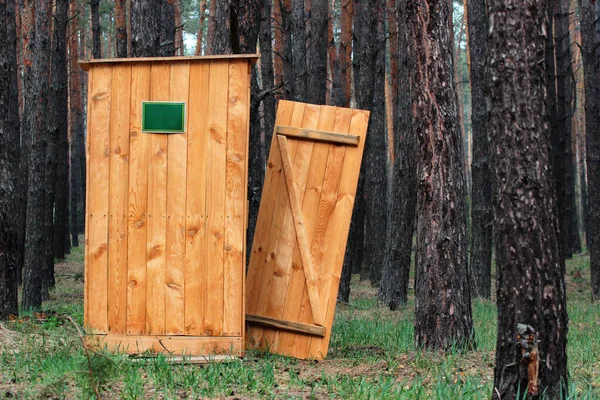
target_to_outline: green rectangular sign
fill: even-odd
[[[153,133],[184,133],[185,129],[185,118],[186,110],[185,103],[181,102],[170,102],[142,101],[142,132]]]

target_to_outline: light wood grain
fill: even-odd
[[[182,134],[174,134],[168,135],[167,177],[167,214],[165,258],[165,311],[166,315],[165,324],[165,334],[183,334],[184,330],[185,316],[184,294],[185,282],[184,278],[185,270],[185,240],[186,206],[187,139],[188,135],[186,131]],[[171,64],[169,101],[188,103],[189,87],[189,63],[180,62]],[[190,112],[185,112],[187,117]]]
[[[142,101],[150,99],[150,64],[137,64],[132,65],[130,119],[130,145],[128,213],[128,227],[127,312],[127,334],[141,334],[145,332],[146,320],[146,266],[148,194],[148,170],[147,166],[148,156],[149,135],[141,133]]]
[[[120,333],[126,333],[127,297],[127,231],[129,156],[129,119],[130,109],[131,67],[126,64],[112,67],[112,94],[110,128],[109,218],[108,263],[108,328],[111,332]]]
[[[226,162],[225,235],[224,258],[224,297],[223,320],[223,335],[228,336],[242,335],[242,317],[244,308],[243,299],[243,277],[245,273],[244,263],[245,253],[244,245],[245,227],[244,214],[245,216],[247,184],[246,177],[247,159],[248,123],[246,117],[249,104],[248,91],[248,70],[247,63],[242,61],[231,61],[229,65],[229,89],[227,131]]]
[[[185,284],[184,288],[185,296],[185,335],[200,335],[204,333],[204,319],[206,299],[207,276],[206,241],[206,228],[207,154],[209,101],[207,96],[209,85],[209,63],[190,64],[189,114],[188,126],[187,180],[186,225]]]
[[[165,300],[166,296],[165,283],[165,265],[167,186],[167,167],[168,145],[167,134],[149,134],[148,159],[148,216],[147,245],[147,268],[146,327],[146,334],[160,335],[165,333]],[[152,101],[165,101],[169,100],[170,63],[154,63],[151,67],[151,82],[150,95]]]
[[[204,324],[205,336],[220,336],[223,330],[224,288],[224,260],[225,208],[226,188],[225,184],[226,170],[227,109],[224,105],[228,102],[229,65],[228,61],[210,61],[209,97],[208,134],[209,134],[207,152],[207,181],[206,206],[208,218],[207,223],[207,245],[206,254],[208,270],[207,271],[206,308]]]
[[[320,308],[319,296],[318,289],[316,285],[316,276],[311,257],[309,245],[306,232],[304,219],[301,208],[300,195],[296,186],[292,169],[292,165],[285,136],[277,135],[279,145],[279,149],[282,159],[283,166],[292,212],[296,234],[296,238],[298,242],[300,254],[302,259],[302,267],[304,272],[310,303],[313,319],[316,325],[323,326],[323,317]]]
[[[309,140],[319,142],[335,143],[354,146],[358,146],[361,137],[354,135],[344,135],[332,132],[306,129],[284,126],[276,126],[276,132],[277,134],[292,138]]]
[[[88,71],[91,67],[99,65],[110,65],[120,63],[130,63],[134,64],[139,63],[162,62],[169,62],[173,61],[178,62],[187,62],[196,63],[207,62],[211,60],[230,60],[241,59],[251,63],[257,61],[259,54],[230,54],[228,55],[217,55],[177,57],[156,57],[134,58],[116,58],[104,59],[82,60],[79,61],[79,65],[84,71]]]
[[[321,326],[293,322],[267,317],[249,314],[245,316],[248,323],[253,324],[261,325],[294,332],[308,334],[318,336],[325,336],[325,328]]]
[[[217,337],[195,336],[179,336],[157,335],[152,336],[142,335],[121,335],[109,334],[107,335],[91,335],[87,337],[87,342],[92,348],[99,349],[107,348],[109,350],[115,352],[123,352],[136,355],[151,354],[160,354],[177,356],[182,355],[204,355],[209,356],[223,354],[235,356],[240,356],[242,352],[242,343],[240,337]]]
[[[104,67],[95,70],[90,83],[89,106],[90,110],[89,129],[89,179],[87,184],[89,189],[88,204],[88,240],[86,248],[87,256],[87,279],[86,286],[89,292],[88,297],[87,312],[85,321],[87,329],[93,332],[105,333],[108,329],[108,284],[107,280],[108,272],[108,227],[109,195],[110,151],[110,140],[109,129],[110,123],[112,68]]]

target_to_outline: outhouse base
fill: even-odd
[[[195,359],[201,358],[207,360],[220,360],[225,357],[243,357],[242,337],[217,337],[195,336],[153,336],[131,335],[101,334],[86,335],[87,344],[92,348],[101,349],[105,348],[110,351],[121,352],[140,356],[162,354],[166,356],[184,359],[188,357]]]

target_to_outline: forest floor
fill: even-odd
[[[413,318],[414,300],[400,310],[393,312],[377,303],[376,290],[367,282],[353,281],[350,305],[338,304],[328,357],[323,361],[302,361],[266,353],[247,352],[245,359],[228,362],[199,365],[173,364],[161,356],[133,363],[127,356],[111,353],[92,355],[93,385],[88,364],[76,327],[65,318],[70,315],[79,325],[83,322],[83,255],[80,249],[75,249],[67,260],[56,265],[57,287],[51,292],[51,300],[44,304],[46,312],[22,315],[18,320],[0,325],[0,398],[58,398],[77,399],[94,397],[93,384],[98,387],[103,399],[169,399],[202,398],[247,399],[261,398],[421,399],[488,399],[492,394],[496,320],[495,304],[490,301],[474,300],[473,308],[478,350],[444,353],[415,350],[413,342]],[[568,261],[567,274],[569,324],[568,353],[570,380],[570,398],[585,399],[600,398],[600,304],[590,304],[589,273],[589,256],[579,255]]]

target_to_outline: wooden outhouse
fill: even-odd
[[[89,71],[87,133],[87,174],[85,250],[85,299],[84,322],[91,343],[136,354],[162,352],[174,355],[206,356],[216,354],[241,355],[243,350],[244,322],[245,238],[247,203],[246,197],[250,92],[250,66],[257,59],[256,55],[96,60],[80,63],[83,69]]]

